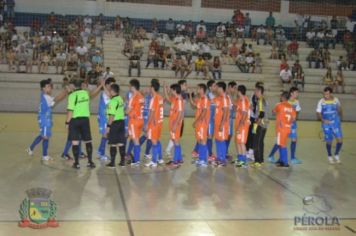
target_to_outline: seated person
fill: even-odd
[[[190,54],[185,55],[187,56],[182,56],[181,65],[181,78],[182,78],[186,79],[190,74],[192,71],[192,64],[191,62],[192,58]]]
[[[255,73],[262,73],[262,59],[259,53],[256,53],[255,60]]]
[[[236,29],[236,34],[237,38],[244,38],[244,34],[245,30],[243,26],[241,25],[239,25]]]
[[[177,78],[179,72],[181,72],[182,68],[182,60],[181,55],[177,55],[173,61],[172,63],[172,67],[171,67],[172,69],[175,73],[175,78]]]
[[[280,76],[280,80],[282,84],[290,84],[292,80],[292,76],[291,69],[290,71],[288,64],[282,71],[281,69]]]
[[[240,52],[236,59],[236,64],[239,69],[242,73],[248,73],[248,70],[246,60],[245,54],[244,52]]]
[[[154,63],[156,56],[156,52],[155,48],[151,46],[149,49],[147,57],[146,69],[147,68],[151,65],[149,64],[154,64]]]
[[[253,54],[254,53],[249,52],[247,55],[246,60],[247,72],[250,73],[250,72],[254,73],[255,71],[255,60]],[[252,71],[250,71],[250,69],[252,66]]]
[[[308,57],[307,56],[308,65],[309,63],[309,68],[312,68],[312,63],[316,64],[315,65],[315,68],[320,68],[320,63],[322,60],[320,52],[318,49],[313,49],[310,53]]]
[[[198,31],[196,33],[196,37],[195,37],[197,42],[203,42],[207,39],[207,35],[206,30],[205,32],[201,26]]]
[[[329,66],[327,69],[327,71],[324,77],[323,76],[323,81],[324,85],[333,87],[334,85],[334,78],[332,74],[332,70]]]
[[[211,68],[211,72],[214,80],[219,79],[221,79],[222,75],[222,68],[220,60],[221,59],[217,56],[215,56],[213,60],[213,62]]]
[[[216,29],[215,40],[215,45],[216,49],[220,50],[225,39],[226,35],[226,29],[224,25],[220,22]]]
[[[129,57],[129,61],[128,76],[131,77],[131,72],[133,68],[136,68],[137,70],[137,77],[140,77],[141,73],[140,61],[140,57],[138,53],[136,52],[135,51],[133,55]]]
[[[92,58],[92,62],[93,64],[97,64],[102,65],[103,63],[103,59],[101,55],[99,50],[96,50],[95,54]]]
[[[280,65],[280,71],[281,71],[287,68],[288,67],[289,67],[287,60],[285,57],[282,57]]]
[[[298,56],[298,51],[299,45],[297,41],[295,40],[294,40],[288,45],[287,50],[287,52],[290,58],[293,56],[299,57]]]
[[[126,37],[125,40],[124,46],[122,51],[123,55],[124,55],[127,57],[129,56],[126,54],[130,54],[130,56],[133,52],[133,45],[132,41],[130,37]]]
[[[141,39],[142,38],[139,38],[133,42],[133,53],[139,55],[137,56],[142,57],[143,53],[144,45]]]
[[[274,40],[274,32],[271,26],[268,26],[266,33],[266,42],[271,45],[272,45],[272,43]]]
[[[348,64],[346,60],[345,60],[343,56],[339,56],[338,60],[336,62],[337,68],[340,70],[344,70],[348,69]]]
[[[229,55],[231,58],[234,64],[236,61],[236,60],[239,50],[237,46],[237,44],[238,43],[234,42],[233,43],[229,48]]]
[[[266,36],[266,31],[263,25],[260,25],[257,29],[256,34],[257,32],[256,37],[257,45],[261,44],[260,43],[260,40],[263,39],[264,41],[264,45],[268,44],[267,43]]]
[[[195,62],[195,67],[196,75],[198,76],[200,72],[202,72],[204,76],[205,79],[209,78],[208,77],[208,71],[207,64],[202,55],[199,55]]]
[[[275,40],[272,44],[271,54],[270,59],[274,59],[274,60],[278,59],[278,55],[277,44]]]
[[[304,81],[305,76],[304,78],[304,73],[301,67],[297,67],[296,71],[294,73],[293,78],[292,82],[293,80],[293,86],[294,86],[298,88],[299,88],[299,84],[300,85],[302,86],[301,91],[304,91],[305,79]]]
[[[306,41],[309,46],[314,48],[314,46],[316,34],[314,30],[309,30],[306,34]]]
[[[343,73],[341,69],[340,68],[337,72],[334,85],[335,85],[335,90],[338,94],[339,90],[339,87],[341,87],[341,92],[344,93],[345,93],[345,85]]]

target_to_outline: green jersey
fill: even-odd
[[[68,98],[68,103],[67,110],[72,111],[73,113],[72,118],[85,117],[89,117],[90,115],[90,107],[89,109],[90,103],[90,99],[89,92],[85,90],[76,90],[70,94]]]
[[[123,120],[124,120],[125,115],[124,112],[124,103],[122,98],[120,97],[122,96],[116,96],[112,97],[107,107],[107,115],[110,116],[114,116],[114,120],[112,121]]]

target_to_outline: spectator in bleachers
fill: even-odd
[[[179,33],[184,36],[185,35],[186,35],[185,29],[185,25],[183,21],[180,21],[176,26],[176,32]]]
[[[177,45],[181,43],[182,43],[182,42],[185,38],[179,31],[174,38],[173,42],[174,42],[175,45]]]
[[[144,45],[141,39],[141,38],[136,39],[138,40],[133,41],[133,53],[135,53],[139,55],[139,57],[142,57],[143,53]]]
[[[292,80],[292,76],[291,69],[290,71],[288,64],[285,68],[280,71],[280,80],[283,86],[285,84],[290,84]]]
[[[335,87],[334,89],[337,94],[339,91],[339,87],[341,87],[341,92],[344,93],[345,93],[345,85],[343,73],[341,69],[340,68],[337,72],[335,79],[334,87]]]
[[[294,56],[298,58],[299,54],[298,53],[299,45],[297,41],[298,40],[294,40],[288,45],[287,50],[287,51],[289,58],[293,58]]]
[[[222,22],[219,22],[217,28],[216,26],[215,41],[215,45],[216,49],[220,50],[225,39],[226,35],[226,29],[223,23],[222,25]]]
[[[183,56],[181,62],[181,78],[184,78],[185,79],[191,74],[192,70],[192,63],[191,61],[192,59],[190,54],[186,55],[188,56]]]
[[[15,0],[6,0],[6,5],[7,17],[10,18],[14,18],[15,16],[15,9],[14,11],[15,5]]]
[[[264,41],[264,45],[268,44],[267,43],[266,38],[266,31],[263,25],[260,25],[257,29],[256,33],[257,32],[256,38],[257,44],[258,45],[260,44],[260,40],[263,39]]]
[[[229,55],[233,63],[237,62],[236,61],[236,59],[238,55],[239,50],[237,46],[237,42],[235,40],[230,47],[229,45]]]
[[[191,51],[192,55],[197,56],[199,51],[200,47],[197,43],[195,39],[192,39],[191,42]]]
[[[202,19],[196,26],[195,32],[196,31],[197,33],[200,29],[201,27],[203,31],[206,32],[207,32],[207,28],[204,21]]]
[[[314,47],[317,48],[319,48],[321,44],[325,45],[325,32],[323,30],[319,30],[316,34],[315,43]]]
[[[319,50],[314,48],[309,54],[307,58],[308,64],[309,64],[309,68],[312,68],[312,64],[314,64],[314,68],[320,68],[320,64],[322,60],[321,54]]]
[[[189,20],[185,25],[186,36],[191,37],[193,36],[193,24],[191,20]]]
[[[273,29],[275,25],[275,19],[272,12],[270,12],[268,17],[266,19],[265,23],[266,27],[271,27]]]
[[[330,66],[329,68],[328,66],[327,71],[324,77],[323,76],[323,81],[325,86],[329,86],[333,87],[334,85],[334,76],[332,74],[332,70]]]
[[[306,41],[309,46],[315,48],[315,44],[316,34],[314,30],[313,29],[309,29],[306,34]]]
[[[107,78],[114,77],[114,73],[112,72],[110,67],[106,67],[106,70],[103,72],[102,77],[105,81]]]
[[[320,50],[321,52],[322,60],[322,64],[323,68],[329,67],[329,65],[331,61],[331,54],[328,48],[326,46],[324,49]]]
[[[134,52],[129,58],[129,65],[128,72],[128,76],[131,77],[131,72],[133,68],[137,69],[137,77],[140,77],[141,75],[140,57],[140,55],[136,52]]]
[[[61,50],[56,53],[55,63],[56,69],[56,74],[58,74],[59,72],[59,67],[61,67],[61,71],[60,73],[63,74],[64,74],[65,64],[66,66],[67,55],[63,49],[61,47]]]
[[[348,68],[351,70],[355,71],[356,69],[356,48],[354,48],[353,51],[349,52],[347,56],[348,58]],[[351,67],[352,64],[352,69]]]
[[[303,71],[302,65],[301,65],[299,60],[297,59],[293,65],[292,68],[292,74],[293,78],[294,78],[297,71],[299,70]]]
[[[330,25],[331,33],[335,36],[333,37],[337,38],[339,23],[336,17],[337,16],[333,16],[331,20],[330,21]]]
[[[246,61],[247,73],[254,73],[255,71],[255,60],[252,52],[247,52]],[[252,68],[252,71],[249,69]]]
[[[294,74],[294,76],[292,76],[293,86],[294,86],[298,88],[299,88],[299,85],[301,85],[301,91],[304,91],[305,79],[304,73],[301,67],[297,68]]]
[[[171,19],[173,18],[169,18],[169,19],[166,23],[165,27],[166,33],[171,40],[173,40],[173,39],[175,35],[175,24],[173,20]]]
[[[221,59],[217,56],[215,56],[213,60],[213,62],[211,68],[211,72],[214,80],[219,79],[223,78],[222,77],[222,66],[220,60]]]
[[[196,37],[195,37],[198,43],[199,42],[204,42],[207,38],[206,30],[205,32],[203,28],[204,27],[200,27],[196,33]]]
[[[45,51],[40,54],[40,59],[39,57],[40,61],[38,67],[38,69],[39,73],[44,74],[48,73],[48,70],[50,61],[50,57],[48,51],[45,50]]]
[[[278,25],[278,26],[275,30],[275,36],[279,35],[280,34],[285,35],[285,31],[282,26],[283,25]]]
[[[244,25],[245,18],[242,12],[240,12],[242,11],[238,9],[234,11],[234,15],[233,15],[231,20],[235,26],[242,25]]]
[[[243,25],[238,25],[236,29],[236,34],[237,38],[244,38],[245,30]]]
[[[262,73],[262,59],[259,53],[256,53],[255,58],[255,73]]]
[[[335,36],[332,30],[327,30],[325,34],[324,47],[327,47],[328,48],[331,43],[333,49],[335,49],[336,43],[336,33]]]
[[[78,54],[79,60],[84,60],[87,55],[88,51],[88,49],[84,44],[82,41],[79,46],[76,49],[76,53]]]
[[[19,49],[16,53],[15,56],[16,72],[21,72],[20,70],[20,66],[23,65],[25,65],[25,71],[26,73],[30,72],[31,74],[32,70],[32,59],[29,53],[22,44],[21,46],[20,44]]]
[[[336,63],[338,70],[344,70],[348,69],[348,64],[346,60],[345,60],[343,56],[339,56],[338,61],[337,59]]]
[[[92,63],[95,65],[97,64],[102,66],[103,64],[103,60],[102,55],[101,55],[99,50],[96,50],[95,54],[91,59]]]
[[[210,60],[212,58],[211,51],[209,44],[206,42],[205,42],[201,44],[200,47],[199,53],[202,54],[202,55],[205,61],[206,60]]]
[[[347,30],[344,35],[343,39],[343,43],[344,47],[347,52],[351,51],[354,45],[353,38],[351,31]]]
[[[295,20],[294,19],[295,27],[295,32],[297,39],[302,40],[303,40],[303,35],[305,31],[305,29],[307,25],[308,18],[302,14],[298,14]]]
[[[73,50],[75,49],[70,49],[69,52],[69,54],[67,58],[66,67],[67,71],[77,71],[78,67],[78,54]]]
[[[120,36],[122,27],[123,27],[121,18],[120,16],[116,16],[114,23],[114,28],[115,36],[118,37]]]
[[[175,73],[175,78],[177,78],[179,72],[181,72],[182,68],[182,59],[181,55],[177,55],[174,59],[172,63],[172,67],[171,67],[172,69]],[[182,75],[181,76],[182,78]]]
[[[191,43],[189,42],[189,38],[184,38],[181,43],[179,43],[176,47],[176,53],[181,55],[185,55],[191,51]]]
[[[244,23],[245,33],[245,37],[250,37],[250,31],[252,23],[250,16],[251,15],[247,12],[245,16]]]
[[[13,67],[15,63],[15,55],[16,57],[15,53],[12,48],[9,48],[6,54],[6,60],[8,64],[8,68],[10,72],[13,70]]]
[[[164,34],[159,34],[159,38],[158,36],[157,41],[159,43],[160,47],[165,47],[166,45],[166,38]]]
[[[266,31],[266,42],[267,44],[272,45],[272,43],[274,40],[274,32],[272,28],[272,27],[269,26]]]
[[[245,54],[244,52],[240,52],[236,59],[236,64],[239,69],[242,73],[248,73],[247,65],[246,60]]]
[[[207,63],[204,59],[202,55],[199,55],[197,59],[195,61],[195,69],[197,77],[200,73],[203,73],[204,78],[207,79],[208,79],[208,67]]]
[[[280,67],[280,71],[281,71],[287,68],[288,67],[289,67],[287,60],[285,56],[284,55],[281,59]]]
[[[137,39],[139,38],[143,40],[148,40],[148,37],[146,31],[143,27],[144,26],[141,26],[137,28],[135,34],[134,33],[134,38],[138,38]]]
[[[270,59],[274,59],[275,60],[279,58],[278,53],[277,44],[275,40],[272,44],[271,54]]]
[[[152,46],[150,46],[148,52],[147,59],[146,68],[147,68],[151,65],[149,64],[154,64],[154,63],[156,56],[156,49]]]

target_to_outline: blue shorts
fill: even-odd
[[[52,126],[44,126],[40,127],[40,135],[43,137],[48,137],[48,138],[52,136]]]
[[[98,116],[98,120],[97,118],[98,122],[99,132],[101,135],[105,135],[106,133],[107,122],[107,118],[105,117]]]
[[[209,122],[208,131],[208,136],[213,136],[214,134],[214,120],[212,120]]]
[[[322,126],[324,134],[324,138],[325,142],[332,142],[334,138],[334,137],[338,139],[342,138],[343,137],[341,127],[341,125],[324,125]]]
[[[292,128],[290,133],[289,136],[290,139],[297,139],[297,129],[295,128],[296,129]]]

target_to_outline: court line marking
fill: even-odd
[[[133,226],[132,225],[128,209],[125,199],[121,182],[119,178],[119,175],[117,171],[115,169],[115,175],[118,188],[119,195],[121,199],[121,203],[122,203],[126,219],[127,225],[129,230],[130,236],[134,236]]]

